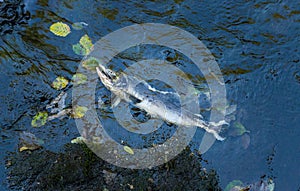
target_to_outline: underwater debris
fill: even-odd
[[[41,146],[44,142],[43,140],[39,139],[33,134],[29,132],[24,131],[20,133],[20,138],[19,136],[20,144],[19,151],[21,152],[27,150],[32,150],[30,151],[36,150],[40,148],[42,148],[42,146]]]
[[[62,110],[66,107],[65,102],[67,96],[67,92],[63,91],[59,94],[59,95],[46,106],[46,109],[50,109],[50,113],[56,113],[61,111]]]
[[[71,25],[74,30],[82,30],[83,28],[88,26],[88,24],[84,22],[76,22]]]

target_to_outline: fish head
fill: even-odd
[[[100,66],[96,67],[96,70],[99,77],[102,82],[109,90],[113,90],[113,87],[114,89],[116,83],[117,83],[119,77],[118,76],[115,72],[111,70],[100,64],[98,65]]]

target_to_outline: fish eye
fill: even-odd
[[[119,78],[115,75],[112,75],[112,79],[116,80],[117,79]]]
[[[110,70],[107,71],[107,72],[110,78],[114,80],[118,79],[117,78],[116,74],[112,71]]]

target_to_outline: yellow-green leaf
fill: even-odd
[[[90,58],[82,62],[82,66],[88,70],[92,71],[96,71],[96,67],[100,66],[99,65],[99,60],[93,57],[90,57]]]
[[[74,139],[71,140],[71,143],[74,144],[83,144],[85,140],[85,138],[84,138],[80,136],[81,137],[78,137]]]
[[[68,80],[63,77],[57,77],[53,82],[51,86],[55,89],[58,90],[65,88],[68,84]]]
[[[83,74],[79,73],[78,73],[74,75],[73,75],[72,79],[72,83],[75,85],[77,85],[84,84],[87,80],[87,76]]]
[[[87,55],[87,50],[82,47],[78,42],[77,44],[73,45],[72,48],[75,54],[80,55]]]
[[[80,38],[79,43],[76,44],[72,47],[74,52],[79,55],[87,55],[91,52],[93,45],[91,40],[89,36],[85,34],[85,35]]]
[[[128,153],[132,155],[134,154],[134,151],[128,146],[124,146],[123,149]]]
[[[92,42],[90,38],[86,33],[84,36],[82,36],[79,42],[81,46],[82,44],[83,48],[87,50],[87,54],[89,54],[93,46]]]
[[[50,27],[50,31],[54,34],[58,36],[66,37],[71,31],[70,28],[67,24],[60,22],[59,22],[52,24]]]
[[[240,136],[244,134],[245,133],[249,133],[251,132],[247,130],[240,122],[236,121],[235,123],[234,121],[232,135],[235,136]]]
[[[72,115],[70,115],[74,118],[82,118],[85,114],[88,109],[87,107],[81,106],[77,106],[73,107]]]
[[[48,114],[47,112],[38,112],[33,118],[33,119],[31,123],[32,126],[35,127],[40,127],[42,126],[47,122]]]

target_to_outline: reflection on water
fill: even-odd
[[[210,162],[206,167],[216,169],[220,179],[220,185],[224,188],[228,182],[238,179],[244,182],[256,182],[259,177],[266,175],[273,178],[278,190],[296,190],[300,186],[297,179],[300,175],[297,169],[300,150],[298,138],[300,134],[299,125],[299,72],[299,35],[300,21],[299,6],[296,1],[236,1],[200,2],[184,0],[164,1],[151,1],[140,3],[133,1],[65,1],[58,2],[43,0],[20,0],[0,2],[0,69],[1,73],[0,106],[1,110],[0,123],[2,129],[0,139],[1,157],[6,156],[8,151],[16,151],[19,131],[31,132],[45,141],[45,148],[56,151],[79,134],[72,119],[53,121],[40,128],[32,128],[30,124],[33,116],[39,111],[43,110],[60,93],[49,86],[56,77],[61,76],[71,79],[82,57],[72,52],[72,45],[77,43],[83,34],[88,34],[94,42],[105,35],[117,29],[136,23],[152,22],[170,24],[186,30],[196,36],[208,47],[215,57],[222,71],[226,86],[229,103],[237,105],[236,117],[250,132],[251,142],[247,149],[242,148],[239,137],[229,137],[226,141],[215,144],[203,157]],[[128,50],[112,61],[113,69],[122,70],[129,64],[136,61],[139,56],[145,55],[149,58],[166,59],[186,73],[199,91],[208,89],[201,72],[197,71],[189,59],[167,48],[140,46]],[[81,30],[74,30],[65,38],[60,38],[52,34],[49,30],[50,25],[59,21],[70,24],[77,22],[84,22],[89,25]],[[191,144],[191,148],[197,148],[203,132],[199,131]],[[5,180],[6,175],[2,161],[0,170],[1,180]],[[268,164],[267,159],[275,149],[274,160]]]

